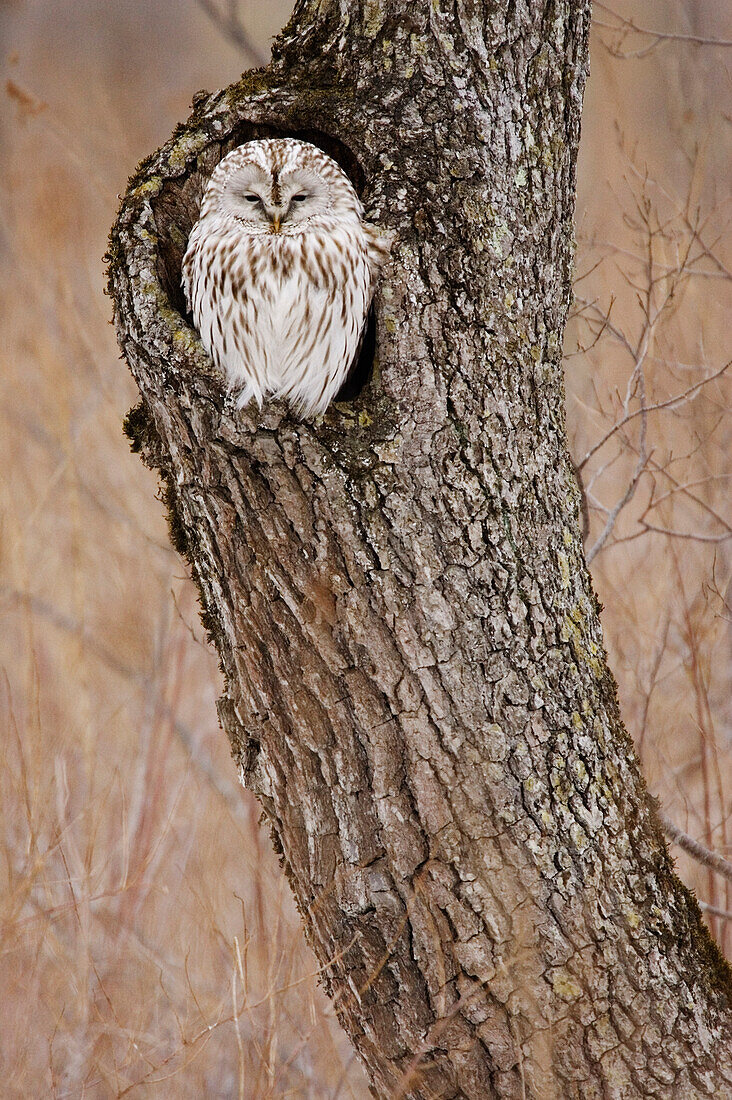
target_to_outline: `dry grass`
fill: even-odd
[[[239,62],[193,5],[158,4],[154,20],[132,1],[113,18],[103,5],[54,2],[41,9],[7,5],[1,16],[16,57],[6,58],[0,217],[2,349],[0,548],[0,693],[4,766],[0,774],[0,991],[5,1014],[0,1050],[4,1096],[135,1096],[366,1097],[364,1079],[336,1025],[253,801],[239,789],[213,707],[220,683],[215,659],[203,644],[190,585],[168,543],[154,479],[128,451],[119,426],[135,392],[118,355],[102,291],[102,255],[118,192],[137,159],[166,136],[196,89],[232,80]],[[727,855],[730,716],[729,669],[729,382],[723,374],[663,410],[638,411],[674,399],[723,367],[732,278],[724,189],[731,129],[717,101],[720,81],[729,89],[729,58],[688,43],[661,42],[641,59],[621,60],[602,48],[600,32],[587,107],[579,205],[581,296],[567,348],[594,346],[568,359],[568,421],[578,462],[622,415],[633,417],[587,460],[583,473],[594,503],[589,547],[597,542],[636,473],[635,488],[593,560],[608,645],[628,725],[636,738],[650,786],[679,826]],[[708,903],[732,910],[723,880],[683,857],[679,871]],[[675,28],[725,38],[721,2],[701,30],[681,20]],[[667,26],[662,4],[648,4],[647,25]],[[268,9],[274,23],[286,13],[285,1]],[[54,56],[45,45],[54,19]],[[260,50],[267,37],[254,20]],[[720,937],[731,923],[716,919]]]

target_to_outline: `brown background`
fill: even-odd
[[[154,478],[129,451],[120,424],[136,393],[115,346],[101,263],[118,196],[137,161],[166,138],[198,89],[224,86],[252,63],[192,2],[5,0],[0,6],[2,85],[0,197],[0,631],[2,768],[0,772],[0,999],[4,1014],[0,1045],[4,1096],[366,1097],[365,1083],[322,993],[288,893],[252,799],[239,789],[213,706],[220,686],[216,660],[203,643],[193,590],[169,545]],[[675,292],[649,338],[642,363],[649,402],[666,401],[721,368],[729,354],[732,48],[612,32],[618,18],[598,4],[585,112],[578,203],[577,294],[594,305],[570,323],[567,340],[568,435],[577,461],[613,425],[644,329],[651,225],[655,309],[673,283]],[[648,416],[649,465],[593,566],[610,656],[628,725],[640,749],[649,786],[677,825],[728,855],[731,718],[729,605],[730,387],[720,377],[686,403]],[[732,39],[732,23],[724,0],[699,4],[646,2],[636,20],[644,26],[698,37]],[[587,463],[586,480],[609,463],[592,486],[592,499],[610,508],[621,498],[637,463],[639,417]],[[290,4],[252,2],[239,5],[243,23],[263,57]],[[702,899],[725,911],[732,908],[721,881],[683,857],[678,870]],[[610,325],[591,349],[599,315],[613,301]],[[588,548],[602,531],[606,517],[594,507]],[[711,919],[728,952],[730,921]],[[613,10],[631,17],[638,6],[618,0]],[[677,535],[647,531],[642,521]]]

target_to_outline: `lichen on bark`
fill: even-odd
[[[379,1095],[422,1097],[687,1097],[732,1095],[729,1036],[730,975],[689,894],[675,877],[619,711],[578,529],[579,493],[565,449],[561,343],[570,296],[575,165],[587,64],[588,2],[496,5],[492,0],[418,5],[402,0],[301,0],[273,52],[273,63],[219,93],[198,95],[191,118],[131,178],[110,244],[110,285],[120,342],[143,397],[126,426],[145,460],[163,474],[172,539],[189,562],[227,683],[218,708],[243,780],[260,798],[329,991]],[[376,363],[357,394],[314,422],[299,422],[280,404],[236,414],[186,317],[179,284],[180,260],[208,175],[221,156],[243,140],[270,134],[305,136],[339,159],[362,193],[369,217],[394,233],[396,243],[376,299]]]

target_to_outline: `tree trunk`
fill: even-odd
[[[301,0],[268,66],[220,93],[197,95],[191,119],[132,178],[110,240],[110,284],[121,345],[142,394],[126,428],[146,462],[161,471],[173,540],[189,562],[227,681],[219,712],[244,782],[261,801],[336,1010],[381,1097],[547,1098],[732,1096],[728,968],[672,867],[620,715],[578,529],[579,494],[566,452],[560,347],[570,294],[575,167],[587,57],[589,0],[497,4],[492,0]],[[237,143],[273,133],[306,137],[340,160],[362,191],[369,218],[396,234],[376,302],[376,359],[360,363],[350,394],[316,422],[300,422],[278,403],[237,413],[184,314],[179,264],[209,171]]]

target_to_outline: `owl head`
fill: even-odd
[[[201,209],[201,218],[216,216],[239,223],[240,229],[253,235],[278,234],[296,236],[313,230],[330,228],[335,218],[339,224],[349,220],[360,222],[363,214],[361,203],[349,179],[335,161],[314,145],[294,139],[283,138],[251,141],[233,150],[215,168],[205,192]]]

